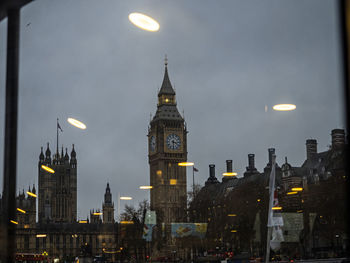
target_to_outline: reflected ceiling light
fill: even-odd
[[[37,234],[36,237],[39,238],[43,238],[47,236],[46,234]]]
[[[237,173],[235,172],[226,172],[222,174],[224,177],[237,176]]]
[[[78,223],[88,223],[88,221],[86,220],[82,220],[78,221]]]
[[[141,186],[138,188],[143,189],[151,189],[154,187],[152,186]]]
[[[18,211],[22,213],[26,213],[26,211],[19,208],[17,208],[17,212]]]
[[[94,212],[93,215],[102,215],[102,212]]]
[[[129,14],[129,21],[136,26],[144,30],[154,32],[158,31],[160,26],[158,22],[152,18],[144,14],[135,12]]]
[[[261,200],[262,199],[257,199],[257,202],[260,202]]]
[[[235,214],[228,214],[229,217],[234,217],[238,215]]]
[[[77,120],[73,118],[68,118],[67,121],[72,125],[78,128],[82,129],[86,129],[86,125],[78,120]]]
[[[51,168],[47,166],[43,165],[41,165],[41,168],[46,171],[53,174],[54,173],[56,172]]]
[[[281,207],[275,206],[277,207],[272,207],[272,210],[282,210],[282,207]]]
[[[194,166],[194,163],[192,162],[181,162],[177,164],[179,165],[177,166]]]
[[[231,230],[232,233],[236,233],[238,231],[236,230]]]
[[[302,210],[297,210],[297,213],[302,213],[304,211]]]
[[[13,220],[10,220],[11,223],[18,225],[18,222]]]
[[[298,193],[297,191],[290,191],[292,192],[288,192],[287,195],[294,195]]]
[[[134,224],[134,222],[132,221],[120,221],[120,224]]]
[[[170,185],[176,185],[177,183],[177,179],[170,179]]]
[[[36,198],[37,196],[37,195],[29,191],[27,191],[27,193],[28,195]]]
[[[125,196],[121,196],[120,199],[121,200],[132,200],[132,197]]]
[[[296,105],[292,104],[276,104],[278,105],[274,105],[273,108],[274,110],[279,111],[291,111],[296,109]]]
[[[293,191],[298,192],[303,191],[303,188],[301,187],[295,187],[290,190]]]

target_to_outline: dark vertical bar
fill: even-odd
[[[347,128],[346,133],[349,140],[350,124],[349,118],[350,116],[350,68],[349,61],[350,55],[349,51],[350,47],[350,0],[343,0],[338,2],[339,22],[340,31],[341,59],[342,67],[343,71],[342,73],[343,77],[344,101],[345,106],[346,126]],[[346,185],[347,183],[346,190],[350,185],[349,179],[350,165],[349,161],[350,159],[350,149],[347,143],[345,150],[345,163]],[[345,209],[345,222],[349,222],[350,217],[348,209]],[[347,190],[347,201],[346,205],[349,206],[350,202],[350,192]],[[350,234],[350,228],[349,224],[346,224],[346,232],[349,237]],[[346,253],[349,254],[350,250],[349,246],[346,246]]]
[[[3,258],[4,262],[14,262],[15,244],[15,235],[16,225],[10,222],[10,220],[16,220],[16,202],[15,198],[16,190],[16,172],[17,150],[17,127],[18,105],[18,87],[19,65],[19,35],[20,13],[19,8],[8,10],[7,60],[6,85],[6,101],[5,124],[4,162],[4,173],[3,196],[3,209],[4,240],[5,254]]]

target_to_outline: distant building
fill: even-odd
[[[345,171],[345,154],[346,140],[344,130],[334,129],[331,134],[332,144],[328,150],[323,152],[317,152],[317,142],[314,138],[306,140],[306,159],[300,167],[294,166],[288,163],[287,156],[281,167],[276,163],[276,187],[278,194],[279,204],[282,208],[282,216],[286,224],[282,228],[285,238],[280,253],[298,257],[324,257],[344,255],[349,249],[349,239],[346,233],[345,207],[346,195],[345,183],[347,178]],[[271,170],[272,159],[275,149],[268,149],[269,160],[263,172],[258,172],[254,165],[254,154],[248,154],[248,165],[243,177],[238,178],[234,176],[226,177],[220,182],[215,176],[215,165],[209,165],[209,176],[203,187],[190,205],[189,213],[191,222],[208,222],[208,228],[205,247],[220,248],[237,253],[250,251],[252,256],[263,255],[266,245],[268,196],[269,177]],[[227,172],[232,171],[232,160],[227,160]],[[303,190],[298,192],[298,188]]]
[[[81,253],[88,253],[93,256],[98,255],[105,255],[116,261],[116,252],[118,248],[118,225],[114,219],[114,205],[110,187],[108,182],[101,211],[100,209],[90,211],[90,218],[77,221],[77,164],[76,153],[73,145],[70,158],[67,152],[63,154],[63,147],[61,154],[56,153],[51,160],[51,152],[48,143],[45,155],[42,148],[39,156],[38,173],[39,188],[37,193],[35,187],[29,188],[26,194],[23,190],[16,198],[17,211],[16,242],[17,254],[44,254],[51,258],[59,258],[68,261],[73,261],[75,257],[81,255]],[[56,173],[52,174],[42,169],[41,165],[47,166],[53,169]],[[36,222],[36,199],[38,199],[38,222]]]

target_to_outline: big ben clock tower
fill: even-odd
[[[151,191],[151,209],[156,211],[157,215],[157,219],[159,223],[184,222],[187,200],[186,191],[186,167],[177,166],[179,162],[185,162],[187,159],[187,140],[186,136],[187,132],[184,120],[178,111],[176,101],[176,95],[168,76],[167,59],[165,59],[165,69],[163,81],[161,88],[158,94],[158,102],[156,114],[150,122],[148,134],[150,177],[150,183],[153,188]]]

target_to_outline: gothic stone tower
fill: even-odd
[[[71,153],[71,158],[69,158],[66,147],[66,153],[63,152],[63,146],[61,154],[57,152],[53,156],[53,160],[51,160],[51,153],[48,143],[46,152],[44,156],[42,147],[39,158],[38,169],[39,194],[38,199],[38,208],[39,216],[38,214],[39,223],[54,222],[75,222],[77,217],[77,166],[76,153],[73,145]],[[53,169],[56,172],[53,174],[46,171],[41,168],[41,165],[45,165]]]
[[[107,185],[104,197],[104,202],[102,206],[103,214],[103,223],[114,223],[114,204],[112,201],[112,195],[110,190],[109,183],[107,183]]]
[[[179,162],[185,162],[187,159],[187,132],[184,120],[178,111],[176,104],[175,92],[169,79],[166,59],[164,77],[162,85],[158,95],[158,102],[156,114],[150,123],[148,132],[149,152],[150,178],[150,183],[153,188],[151,191],[151,209],[156,211],[158,222],[166,223],[177,222],[184,222],[186,205],[187,200],[186,195],[186,167],[177,166]]]

